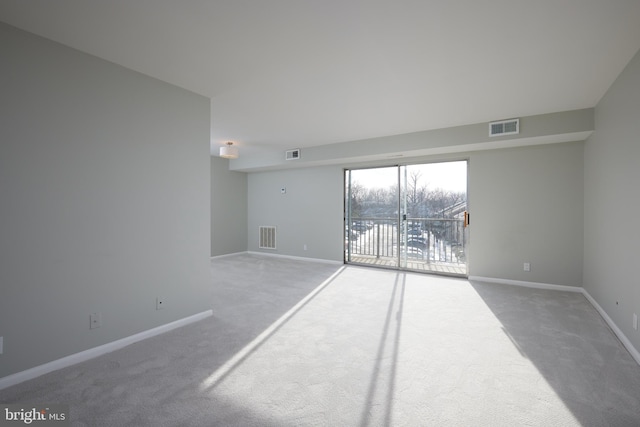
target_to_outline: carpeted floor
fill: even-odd
[[[73,426],[558,426],[640,426],[640,368],[582,294],[523,288],[385,270],[325,264],[245,254],[212,260],[213,317],[88,361],[0,391],[0,403],[70,403]]]

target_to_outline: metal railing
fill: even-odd
[[[408,218],[401,222],[401,230],[398,230],[398,221],[394,218],[352,218],[351,223],[346,225],[345,248],[347,261],[351,261],[352,256],[368,256],[378,258],[397,258],[399,254],[413,261],[461,264],[466,264],[465,251],[465,243],[464,220],[447,218]]]

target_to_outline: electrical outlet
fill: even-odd
[[[634,313],[633,316],[633,326],[634,330],[638,330],[638,318],[637,314]]]
[[[524,271],[526,272],[530,272],[531,270],[531,264],[529,262],[525,262],[523,266]]]
[[[303,250],[306,251],[307,251],[307,244],[304,244],[303,246]]]
[[[98,328],[102,326],[102,320],[101,313],[92,313],[90,316],[90,329],[93,329]]]
[[[164,299],[159,297],[158,297],[156,299],[156,310],[160,310],[164,308],[165,304]]]

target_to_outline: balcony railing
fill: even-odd
[[[408,218],[401,222],[401,227],[399,231],[397,219],[363,218],[351,218],[351,224],[346,226],[345,247],[345,255],[348,262],[384,265],[391,266],[399,261],[407,263],[406,267],[421,270],[438,270],[437,266],[444,266],[450,268],[445,271],[457,274],[466,274],[465,240],[464,223],[463,219],[439,218]]]

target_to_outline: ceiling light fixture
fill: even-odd
[[[239,156],[237,147],[233,147],[233,142],[229,141],[228,143],[227,141],[226,146],[224,146],[220,147],[219,152],[220,157],[230,159],[235,159]]]

